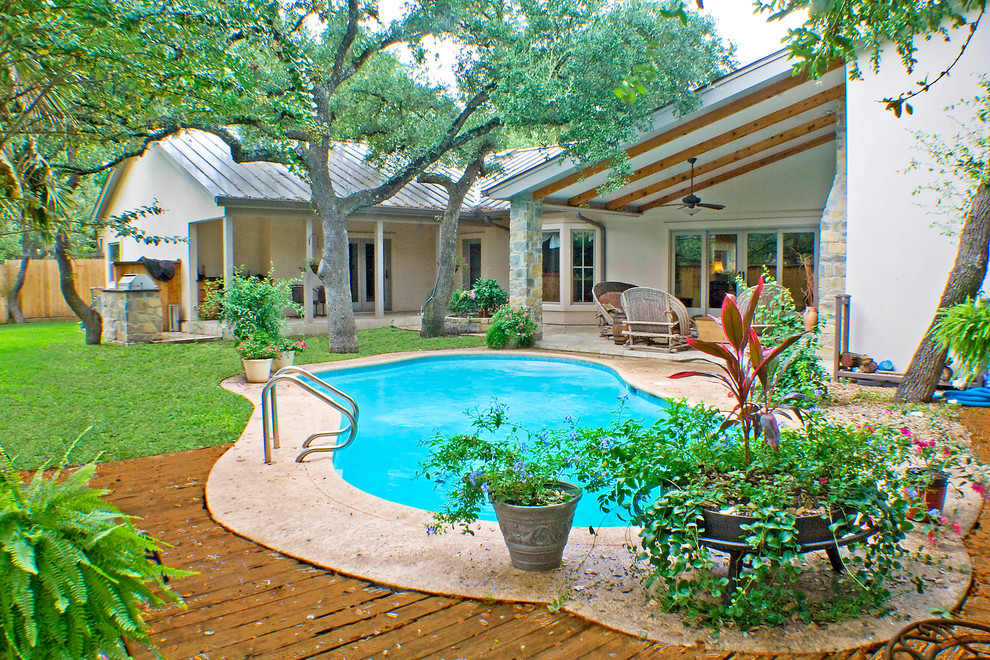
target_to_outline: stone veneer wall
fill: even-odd
[[[103,340],[126,345],[151,342],[160,339],[163,320],[161,300],[159,290],[140,290],[108,289],[100,289],[98,310],[103,320]]]
[[[542,203],[524,198],[513,198],[510,215],[509,255],[509,304],[515,307],[523,307],[530,311],[531,316],[538,326],[534,337],[541,340],[543,331],[542,306]]]
[[[819,324],[823,328],[821,358],[829,372],[833,365],[835,346],[835,296],[846,292],[847,214],[846,116],[844,98],[837,101],[836,118],[836,170],[834,179],[820,223],[820,250],[817,276],[818,290],[816,298],[819,315]]]

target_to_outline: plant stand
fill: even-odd
[[[757,550],[744,540],[750,534],[741,526],[751,524],[757,520],[749,516],[705,510],[703,514],[705,523],[699,543],[708,548],[727,553],[729,557],[728,572],[729,584],[724,596],[727,602],[733,593],[743,567],[742,557]],[[832,516],[813,515],[799,516],[796,523],[798,554],[825,550],[833,570],[837,573],[843,572],[843,564],[838,551],[839,547],[864,540],[876,532],[868,523],[857,529],[837,538],[829,528],[830,520],[842,514],[835,509]]]

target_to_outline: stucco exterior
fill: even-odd
[[[932,80],[956,57],[968,31],[954,30],[948,43],[939,38],[918,41],[918,67],[907,75],[892,49],[886,49],[879,74],[865,73],[864,80],[847,83],[848,133],[848,206],[847,291],[851,296],[850,350],[868,354],[878,360],[890,359],[897,370],[905,370],[935,312],[939,298],[956,253],[957,235],[946,236],[932,223],[961,225],[961,219],[932,214],[934,193],[919,189],[934,180],[926,167],[909,170],[910,161],[926,158],[914,134],[918,132],[950,136],[958,129],[957,118],[963,114],[962,110],[945,111],[945,107],[976,95],[978,81],[990,62],[990,28],[982,26],[949,77],[910,101],[915,111],[898,119],[879,101],[916,88],[916,80]]]

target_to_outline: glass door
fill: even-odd
[[[375,256],[374,241],[370,239],[351,239],[349,243],[349,264],[352,307],[355,312],[373,312],[375,308],[375,269],[376,261]],[[384,243],[385,279],[385,301],[384,310],[391,310],[390,253],[390,239],[385,239]]]
[[[702,298],[702,278],[703,234],[683,234],[674,236],[674,289],[673,293],[689,310],[693,314],[701,314],[705,304]]]
[[[737,256],[739,237],[738,233],[709,233],[707,237],[708,247],[708,298],[707,305],[709,314],[718,315],[725,295],[735,293],[735,278],[737,271]]]

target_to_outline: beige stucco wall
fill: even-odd
[[[223,209],[217,206],[212,196],[188,175],[173,164],[160,147],[154,145],[143,157],[132,161],[128,164],[122,183],[106,203],[106,216],[113,216],[157,203],[163,213],[136,219],[133,226],[155,236],[169,237],[176,236],[184,238],[188,237],[188,223],[223,216]],[[108,230],[104,237],[105,243],[120,242],[120,260],[133,261],[143,257],[167,260],[182,260],[182,295],[184,301],[189,299],[189,279],[184,272],[189,266],[189,247],[188,243],[146,245],[132,239],[117,238]],[[109,279],[110,271],[108,262],[107,273]]]

